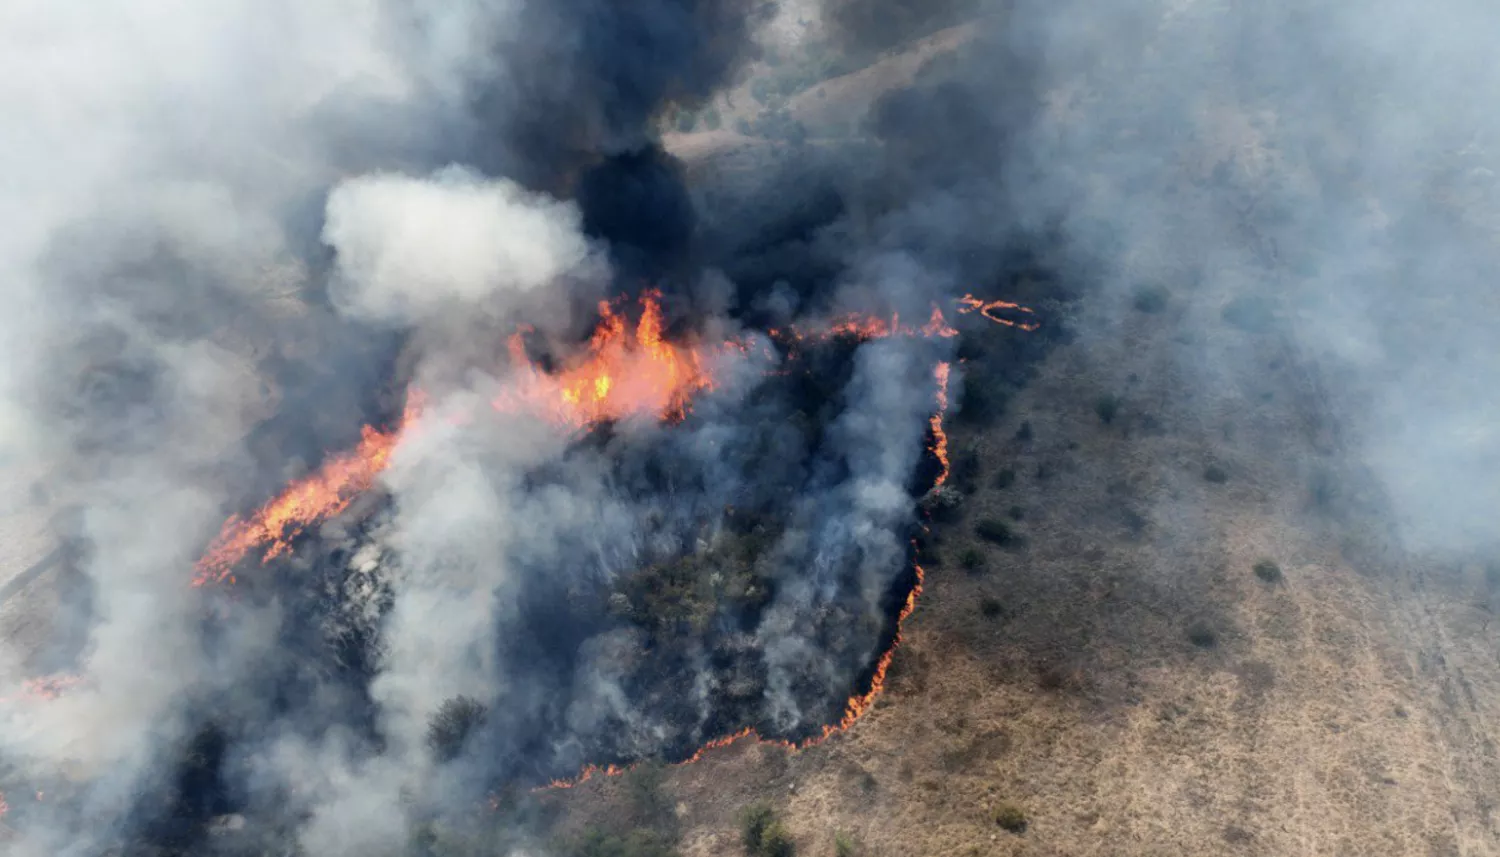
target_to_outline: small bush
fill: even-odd
[[[475,699],[461,695],[446,700],[433,715],[429,721],[427,733],[427,743],[438,761],[450,761],[458,756],[470,735],[484,720],[487,715],[487,707]]]
[[[1028,818],[1022,809],[1012,804],[1004,803],[995,808],[993,815],[995,823],[1004,830],[1016,834],[1024,833],[1028,825]]]
[[[982,467],[979,455],[975,450],[969,449],[958,453],[953,458],[950,471],[950,479],[954,487],[966,494],[972,494],[977,488],[977,484],[982,471]]]
[[[857,848],[855,843],[851,836],[846,833],[840,832],[835,834],[835,840],[834,845],[835,857],[853,857],[857,852]]]
[[[999,617],[1003,611],[1003,606],[998,600],[992,597],[983,597],[980,603],[980,612],[984,617],[992,619]]]
[[[1015,483],[1017,474],[1013,468],[1006,468],[998,473],[994,481],[995,488],[1002,490],[1008,488]]]
[[[1016,440],[1024,443],[1032,440],[1034,435],[1033,429],[1029,420],[1025,420],[1020,426],[1015,435]]]
[[[742,842],[749,857],[791,857],[795,852],[794,844],[787,829],[778,818],[774,809],[767,804],[759,803],[745,808],[741,813]]]
[[[1227,482],[1229,478],[1227,471],[1218,465],[1210,465],[1204,469],[1203,478],[1208,482],[1214,484],[1223,484]]]
[[[1158,313],[1166,307],[1168,300],[1168,292],[1160,286],[1147,286],[1136,289],[1132,299],[1132,306],[1138,311],[1150,314]]]
[[[1003,413],[1008,403],[1008,396],[1005,390],[992,383],[988,385],[982,383],[980,378],[966,380],[956,416],[957,421],[965,424],[982,426],[990,424]]]
[[[1024,508],[1018,505],[1012,505],[1007,511],[1007,516],[1011,519],[1018,522],[1024,519]]]
[[[1201,621],[1194,623],[1187,628],[1186,635],[1188,641],[1196,647],[1206,649],[1215,647],[1218,642],[1218,636],[1214,629],[1206,623]]]
[[[997,545],[1005,546],[1013,544],[1017,541],[1016,535],[1009,525],[1000,519],[987,518],[979,521],[975,526],[975,532],[980,538]]]
[[[1112,423],[1118,414],[1121,402],[1117,396],[1110,394],[1100,395],[1095,401],[1094,406],[1095,412],[1103,424],[1108,425]]]
[[[982,569],[984,565],[984,553],[976,548],[971,547],[964,550],[960,555],[959,560],[962,567],[969,571],[976,571]]]
[[[1264,582],[1273,584],[1280,582],[1283,578],[1282,570],[1278,564],[1268,559],[1263,559],[1255,563],[1253,570],[1256,576]]]

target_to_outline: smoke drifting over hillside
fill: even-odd
[[[175,5],[119,0],[81,16],[32,3],[1,12],[8,164],[0,263],[9,310],[0,321],[0,453],[45,469],[50,493],[79,510],[86,594],[67,606],[87,630],[43,663],[6,649],[0,667],[7,688],[42,670],[80,673],[81,684],[51,701],[0,693],[0,776],[13,788],[48,782],[52,799],[11,805],[15,855],[94,854],[125,840],[190,841],[162,805],[188,803],[196,820],[234,809],[317,855],[398,853],[415,820],[471,804],[494,783],[535,781],[590,763],[679,751],[750,724],[795,738],[828,723],[887,637],[891,592],[908,568],[936,365],[954,357],[951,337],[895,336],[794,353],[771,335],[854,311],[917,320],[972,289],[1006,290],[1018,269],[1051,274],[1060,293],[1093,284],[1078,332],[1108,343],[1135,288],[1160,283],[1200,313],[1238,294],[1242,323],[1286,332],[1334,378],[1333,405],[1389,491],[1402,533],[1413,546],[1480,547],[1496,497],[1496,299],[1484,283],[1495,241],[1488,47],[1495,12],[1457,1],[1436,7],[1139,3],[1113,9],[1027,2],[983,10],[970,44],[877,102],[859,137],[777,145],[751,171],[757,193],[696,210],[688,171],[662,147],[653,123],[674,107],[696,108],[747,69],[766,10],[737,0]],[[596,334],[600,299],[638,294],[660,288],[666,340],[714,352],[714,379],[679,425],[659,408],[627,412],[588,438],[502,406],[521,365],[552,372]],[[366,498],[236,597],[187,585],[227,514],[248,512],[376,425],[393,427],[414,389],[425,403]],[[691,642],[664,646],[629,575],[645,566],[718,608],[669,614]],[[915,21],[908,4],[844,0],[824,20],[849,52],[898,40],[872,21]],[[441,701],[464,693],[489,708],[452,763],[430,752],[426,725]],[[1177,356],[1205,382],[1238,351],[1191,339]],[[216,773],[212,784],[174,780],[186,755]]]

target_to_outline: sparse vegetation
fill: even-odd
[[[445,700],[428,722],[427,743],[438,761],[450,761],[458,756],[470,735],[484,720],[487,715],[487,707],[475,699],[461,695]]]
[[[1007,516],[1011,519],[1018,522],[1024,519],[1025,512],[1023,507],[1016,505],[1011,505],[1007,511]]]
[[[1208,482],[1214,484],[1223,484],[1228,482],[1229,476],[1226,470],[1220,466],[1216,465],[1208,465],[1203,472],[1203,478]]]
[[[1017,474],[1013,468],[1006,468],[998,473],[994,481],[995,488],[1002,490],[1008,488],[1015,483]]]
[[[663,788],[666,777],[666,765],[659,759],[652,759],[636,766],[625,776],[625,786],[632,805],[639,819],[658,827],[672,819],[672,800]]]
[[[641,828],[623,834],[611,833],[595,829],[570,842],[563,843],[559,850],[568,857],[677,857],[677,852],[668,838],[651,830]]]
[[[1189,642],[1196,647],[1206,649],[1215,647],[1218,642],[1218,634],[1210,625],[1202,621],[1198,621],[1191,624],[1186,631],[1186,636]]]
[[[795,847],[789,832],[778,817],[776,811],[767,804],[759,803],[745,808],[741,814],[741,824],[742,842],[749,857],[792,857],[795,853]]]
[[[980,612],[986,618],[993,619],[999,617],[1003,611],[1002,603],[993,597],[983,597],[980,602]]]
[[[1008,546],[1013,544],[1017,541],[1017,537],[1011,527],[1003,520],[992,518],[987,518],[979,521],[975,526],[975,532],[978,537],[994,544],[1002,546]]]
[[[1143,286],[1136,290],[1132,299],[1132,306],[1138,311],[1150,314],[1158,313],[1166,307],[1168,300],[1168,292],[1160,286]]]
[[[1105,394],[1096,398],[1094,405],[1095,412],[1103,424],[1108,425],[1112,424],[1118,414],[1121,404],[1120,398],[1112,394]]]
[[[1016,805],[1008,803],[1002,803],[994,809],[993,816],[995,823],[1003,829],[1011,833],[1018,834],[1023,833],[1029,824],[1028,819],[1024,811]]]
[[[1283,578],[1283,574],[1279,565],[1273,561],[1268,559],[1262,559],[1255,563],[1253,570],[1256,576],[1264,582],[1273,584],[1280,582]]]
[[[855,841],[849,834],[842,832],[835,833],[834,848],[835,857],[854,857],[858,852]]]
[[[1032,440],[1034,435],[1032,425],[1029,420],[1022,422],[1015,435],[1016,440],[1024,443]]]

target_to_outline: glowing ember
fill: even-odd
[[[28,679],[22,682],[20,694],[14,696],[0,697],[0,702],[8,702],[18,698],[38,700],[54,700],[83,681],[82,676],[66,674],[56,674],[54,675]]]
[[[1034,320],[1018,320],[1006,318],[995,314],[999,310],[1008,310],[1018,313],[1034,316],[1034,311],[1024,306],[1012,302],[1001,300],[983,301],[967,293],[959,301],[959,313],[965,314],[977,311],[987,319],[998,324],[1014,327],[1028,331],[1036,330],[1040,324]]]
[[[501,411],[534,413],[558,425],[577,428],[633,416],[647,416],[675,422],[685,417],[693,394],[713,387],[713,380],[706,366],[706,355],[700,350],[664,341],[659,293],[651,291],[641,297],[641,315],[633,334],[608,302],[599,303],[600,322],[581,357],[557,374],[546,374],[527,357],[518,332],[510,341],[510,353],[517,372],[505,391],[493,403]]]
[[[940,307],[934,306],[927,322],[919,326],[903,325],[898,314],[893,314],[889,320],[873,316],[854,314],[849,314],[833,320],[827,326],[811,329],[794,325],[787,329],[773,329],[768,332],[773,338],[788,339],[799,342],[843,339],[870,340],[896,336],[915,337],[935,337],[950,338],[958,335],[958,331],[947,324]]]

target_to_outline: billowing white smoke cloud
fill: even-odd
[[[488,180],[465,169],[450,167],[425,180],[386,173],[346,180],[330,194],[323,238],[338,254],[339,275],[334,296],[342,309],[357,316],[381,320],[419,320],[461,306],[467,311],[488,305],[497,297],[539,288],[590,262],[590,247],[581,233],[581,216],[576,205],[529,192],[507,179]]]

